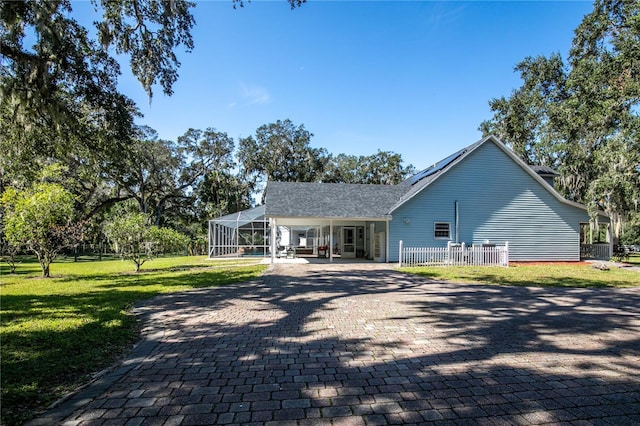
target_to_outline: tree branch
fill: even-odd
[[[112,197],[105,200],[100,203],[92,209],[89,213],[85,215],[83,219],[89,219],[103,209],[107,208],[113,205],[118,202],[125,201],[134,197],[132,194],[127,196],[117,197]]]

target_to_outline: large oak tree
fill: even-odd
[[[597,0],[591,13],[587,14],[576,30],[569,56],[564,62],[559,54],[526,58],[515,67],[524,83],[509,96],[490,101],[493,118],[481,124],[482,133],[495,133],[513,148],[514,152],[530,164],[540,164],[556,167],[561,174],[557,187],[567,198],[590,205],[591,210],[603,209],[610,215],[617,238],[621,236],[624,224],[640,203],[640,47],[640,3],[620,0]]]

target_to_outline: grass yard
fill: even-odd
[[[400,268],[401,271],[438,280],[466,283],[474,283],[519,286],[548,287],[629,287],[640,286],[640,272],[615,268],[605,271],[594,269],[588,263],[562,264],[547,263],[549,264],[515,264],[508,268],[496,267],[408,267]]]
[[[625,262],[634,266],[640,266],[640,254],[631,254],[629,257],[629,259],[625,260]]]
[[[144,264],[140,273],[133,273],[134,263],[119,260],[64,262],[53,263],[51,267],[52,278],[43,280],[38,263],[26,262],[18,265],[17,273],[10,275],[6,264],[0,266],[0,349],[2,363],[1,386],[1,423],[5,425],[21,424],[63,395],[89,379],[90,375],[110,365],[130,350],[139,337],[137,323],[131,312],[132,305],[159,294],[246,281],[260,276],[267,267],[258,263],[261,259],[231,259],[219,261],[208,261],[202,257],[158,258]]]

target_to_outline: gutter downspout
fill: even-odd
[[[455,244],[459,243],[459,207],[457,199],[454,204],[455,216]]]

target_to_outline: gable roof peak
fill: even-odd
[[[481,146],[488,142],[492,142],[517,164],[528,174],[536,180],[558,200],[565,204],[587,210],[586,206],[566,199],[553,188],[544,181],[543,177],[544,173],[538,173],[521,159],[495,135],[491,134],[487,136],[452,155],[450,157],[457,155],[453,160],[447,162],[448,157],[440,161],[445,164],[436,172],[427,175],[420,179],[415,179],[410,188],[401,198],[399,202],[392,208],[391,213],[400,206],[415,196],[445,173]],[[432,170],[429,167],[426,171]],[[407,181],[411,182],[411,178]],[[546,175],[551,177],[551,174]]]
[[[495,143],[502,143],[492,135],[490,135],[476,142],[457,151],[438,161],[431,166],[406,179],[400,184],[415,186],[418,184],[425,185],[429,183],[471,152],[489,140],[491,140]]]

